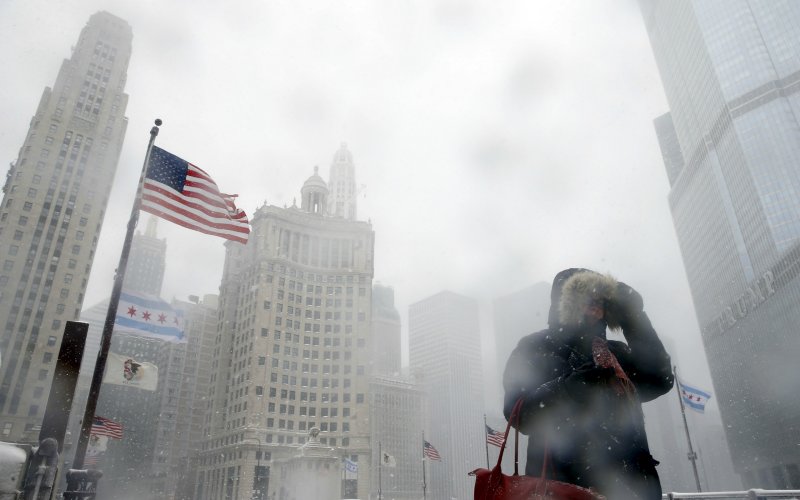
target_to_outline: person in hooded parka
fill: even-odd
[[[644,311],[642,296],[630,287],[608,276],[584,269],[569,269],[556,274],[551,293],[551,305],[547,329],[524,337],[511,354],[504,372],[504,414],[509,420],[516,401],[522,397],[523,401],[517,428],[529,436],[526,475],[541,476],[544,456],[548,453],[549,465],[545,477],[593,489],[612,500],[660,500],[662,492],[656,468],[657,462],[650,454],[645,431],[641,403],[653,400],[671,389],[673,381],[670,359]],[[606,329],[621,330],[626,342],[606,340]]]

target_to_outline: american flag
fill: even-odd
[[[493,429],[487,425],[485,425],[486,429],[486,439],[488,444],[493,445],[501,448],[505,439],[504,433],[497,431]]]
[[[160,148],[153,146],[151,152],[142,195],[141,209],[184,227],[208,234],[243,243],[247,243],[250,228],[245,212],[237,208],[234,203],[235,196],[220,193],[216,184],[202,169]]]
[[[123,435],[123,426],[120,424],[109,419],[99,416],[94,416],[90,434],[98,436],[106,436],[113,439],[122,439]]]
[[[434,446],[430,444],[427,440],[423,440],[423,453],[424,457],[434,461],[441,461],[441,457],[439,453]]]

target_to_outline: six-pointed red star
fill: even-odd
[[[151,316],[151,313],[148,311],[144,311],[146,312],[142,313],[142,316],[145,321],[149,321]]]
[[[163,324],[166,320],[166,315],[162,313],[158,315],[158,321]]]
[[[137,311],[135,307],[133,306],[129,306],[127,314],[128,314],[132,317],[134,317],[135,316]]]

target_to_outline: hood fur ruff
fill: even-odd
[[[602,275],[592,271],[583,271],[572,275],[564,282],[559,307],[559,316],[561,325],[578,325],[583,321],[583,307],[591,301],[601,301],[605,306],[605,320],[609,329],[614,330],[620,329],[619,320],[613,312],[616,308],[608,306],[616,301],[616,295],[618,283],[616,279],[609,275]]]

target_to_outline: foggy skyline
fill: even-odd
[[[0,22],[6,41],[0,51],[0,63],[14,72],[0,87],[0,109],[5,119],[0,131],[0,152],[6,164],[15,160],[43,87],[49,86],[89,15],[104,9],[130,22],[134,35],[126,92],[130,95],[128,131],[83,308],[108,297],[152,121],[164,119],[157,145],[207,170],[224,192],[240,194],[237,204],[251,216],[260,204],[291,205],[316,164],[325,179],[338,144],[345,141],[354,157],[357,184],[366,186],[358,200],[359,220],[371,220],[376,235],[375,281],[393,287],[406,335],[408,305],[445,289],[477,298],[486,310],[491,299],[552,278],[562,268],[581,266],[609,273],[639,289],[659,335],[674,339],[684,378],[711,389],[694,311],[666,199],[669,187],[651,121],[668,109],[638,7],[633,1],[604,5],[582,2],[557,3],[409,2],[401,5],[355,2],[340,5],[248,2],[234,6],[211,3],[51,2],[11,0],[0,5]],[[223,262],[223,241],[159,221],[158,236],[168,240],[163,296],[168,300],[218,292]],[[483,313],[484,345],[492,329],[487,310]],[[143,231],[147,216],[143,214],[138,229]]]

